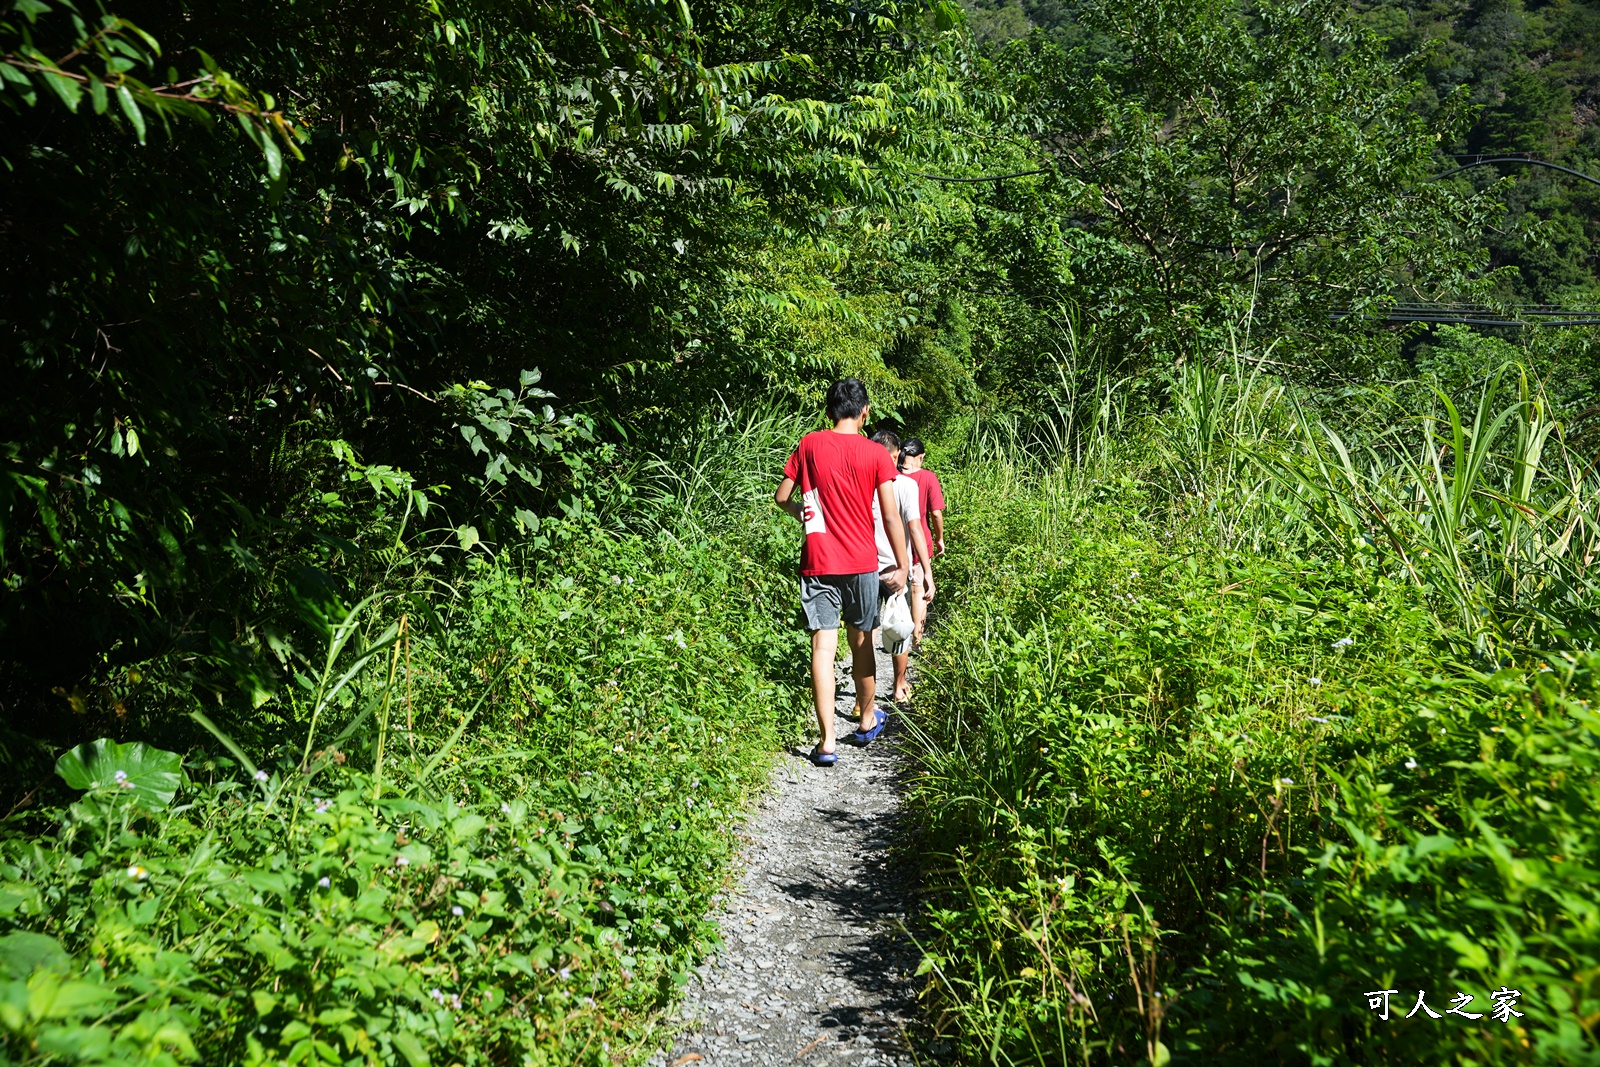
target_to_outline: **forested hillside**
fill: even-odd
[[[605,1064],[642,1062],[670,1044],[663,1015],[718,939],[710,920],[745,813],[781,751],[808,731],[808,638],[795,624],[796,527],[770,504],[785,461],[838,377],[866,383],[875,427],[919,435],[948,484],[950,541],[913,703],[897,714],[920,913],[906,918],[923,956],[918,1057],[965,1063],[1600,1063],[1600,912],[1596,912],[1600,337],[1593,326],[1519,326],[1527,304],[1596,305],[1600,8],[1157,0],[704,0],[284,0],[0,0],[0,788],[0,1062],[24,1064]],[[1406,1020],[1416,989],[1476,995],[1479,1015]],[[1398,306],[1492,311],[1493,327],[1394,322]],[[1525,153],[1579,173],[1503,163],[1448,173],[1478,153]]]
[[[1390,58],[1411,60],[1421,81],[1410,107],[1420,114],[1435,115],[1456,97],[1475,110],[1438,145],[1440,172],[1476,156],[1529,155],[1592,174],[1600,143],[1600,9],[1588,2],[1496,3],[1356,3],[1348,6],[1355,23],[1384,39]],[[1507,301],[1593,306],[1600,269],[1595,250],[1600,187],[1540,168],[1507,165],[1470,172],[1464,182],[1482,190],[1502,176],[1513,179],[1501,192],[1505,213],[1480,235],[1494,267],[1515,266],[1518,274],[1504,278],[1494,291]],[[1092,5],[1058,0],[965,0],[976,35],[994,50],[1031,35],[1066,49],[1085,48],[1096,59],[1107,55],[1112,42],[1096,33]]]

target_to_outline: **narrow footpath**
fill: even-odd
[[[651,1058],[651,1067],[723,1067],[727,1065],[833,1065],[909,1067],[939,1059],[923,1047],[912,1048],[918,954],[899,925],[913,903],[911,879],[889,856],[899,814],[896,711],[881,737],[864,751],[844,742],[856,725],[846,717],[854,704],[853,687],[841,666],[836,725],[840,759],[834,768],[814,768],[799,747],[783,756],[767,796],[755,807],[743,832],[742,877],[716,916],[726,945],[722,953],[702,966],[688,989],[677,1022],[685,1028],[670,1051]],[[890,660],[879,652],[879,693],[891,693]]]

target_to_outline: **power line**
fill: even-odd
[[[1474,158],[1474,161],[1437,175],[1432,176],[1428,181],[1437,181],[1475,167],[1498,164],[1523,164],[1539,166],[1569,174],[1596,185],[1600,185],[1600,180],[1578,170],[1529,156],[1495,156],[1476,158],[1469,156],[1457,155],[1453,158]]]
[[[1600,326],[1600,310],[1574,308],[1545,304],[1506,305],[1500,308],[1458,303],[1403,302],[1394,304],[1381,313],[1333,312],[1331,317],[1336,319],[1357,315],[1363,318],[1392,322],[1411,322],[1428,324],[1515,327],[1537,326],[1546,327]]]

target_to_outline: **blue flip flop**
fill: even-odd
[[[888,713],[881,708],[874,708],[877,717],[875,727],[863,733],[858,727],[852,734],[852,739],[857,745],[864,746],[876,739],[882,732],[887,722]]]
[[[837,757],[836,753],[821,753],[820,744],[813,749],[808,758],[815,766],[822,767],[831,767],[837,763]]]

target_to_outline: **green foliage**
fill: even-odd
[[[1354,22],[1339,2],[1319,5],[1258,5],[1248,10],[1217,4],[1082,5],[1075,18],[1111,48],[1107,63],[1042,44],[1014,46],[1001,59],[1023,80],[1018,126],[1033,135],[1060,178],[1069,211],[1085,237],[1109,238],[1116,244],[1081,243],[1081,281],[1096,298],[1084,304],[1113,342],[1174,354],[1232,331],[1320,338],[1323,361],[1337,360],[1336,337],[1361,347],[1360,338],[1335,328],[1334,311],[1363,309],[1409,290],[1429,298],[1471,292],[1487,202],[1454,197],[1425,179],[1435,171],[1435,143],[1453,138],[1463,113],[1447,106],[1426,120],[1409,105],[1418,88],[1415,68],[1389,59],[1381,42]]]
[[[169,805],[184,781],[181,758],[178,754],[159,750],[138,742],[124,744],[102,738],[90,744],[81,745],[63,754],[56,763],[56,772],[70,788],[95,792],[126,793],[132,801],[150,810],[159,810]]]
[[[214,725],[234,759],[193,753],[176,807],[139,803],[148,778],[160,770],[176,788],[179,756],[104,742],[62,757],[64,778],[89,792],[67,807],[14,815],[0,839],[0,949],[6,965],[0,1013],[6,1059],[18,1063],[490,1063],[607,1064],[650,1038],[652,1013],[671,996],[715,933],[704,917],[734,843],[729,830],[746,795],[764,781],[767,756],[798,720],[797,686],[788,681],[803,649],[788,620],[776,514],[751,522],[749,496],[719,502],[745,516],[737,540],[608,539],[574,543],[536,576],[474,556],[450,600],[426,615],[384,623],[377,600],[346,613],[291,709],[303,732],[252,759]],[[731,603],[750,605],[736,628],[725,613]]]
[[[1194,367],[1181,377],[1169,416],[1098,446],[1090,433],[1081,463],[1062,463],[1039,435],[1008,460],[1002,440],[968,452],[991,457],[945,478],[954,511],[941,615],[913,720],[922,762],[911,799],[937,888],[924,964],[932,1005],[951,1019],[967,1060],[990,1062],[1550,1063],[1595,1063],[1600,917],[1593,905],[1597,731],[1592,590],[1547,609],[1562,629],[1496,631],[1492,656],[1472,651],[1486,624],[1455,609],[1455,586],[1467,579],[1491,618],[1514,618],[1525,596],[1491,575],[1508,558],[1519,580],[1569,587],[1560,550],[1525,555],[1502,501],[1524,500],[1519,520],[1551,533],[1572,517],[1540,525],[1550,505],[1501,480],[1517,473],[1552,492],[1565,482],[1560,459],[1516,463],[1540,417],[1535,393],[1504,399],[1493,383],[1478,396],[1479,416],[1451,417],[1448,404],[1388,422],[1393,437],[1341,471],[1365,518],[1334,521],[1305,458],[1316,455],[1277,384],[1251,373]],[[1409,571],[1383,543],[1381,517],[1419,538],[1448,523],[1460,517],[1446,541],[1483,546]],[[1461,991],[1483,1017],[1405,1018],[1421,988],[1441,1014]],[[1500,989],[1516,989],[1519,1017],[1489,1014]],[[1393,988],[1389,1020],[1368,1006],[1369,992]],[[1565,644],[1565,652],[1530,650],[1527,639]],[[1425,470],[1406,466],[1408,454],[1435,458]],[[1432,419],[1446,435],[1426,443]]]
[[[0,553],[7,717],[36,732],[60,721],[43,696],[156,660],[243,705],[277,692],[322,633],[324,617],[387,581],[446,582],[457,553],[549,547],[549,518],[586,521],[605,508],[629,433],[659,423],[671,401],[784,383],[804,394],[843,363],[870,366],[895,298],[846,293],[831,268],[815,270],[808,249],[864,230],[867,210],[884,210],[921,143],[927,116],[961,108],[943,38],[955,32],[946,5],[890,2],[799,9],[780,3],[689,8],[677,3],[541,4],[519,13],[494,3],[418,4],[354,13],[335,3],[178,9],[134,1],[91,20],[65,6],[18,2],[0,29],[6,123],[0,198],[8,207],[0,314],[11,339],[0,411]],[[754,301],[743,279],[771,264],[773,307]],[[76,91],[134,100],[134,111],[73,105]],[[162,57],[205,57],[196,76],[164,70]],[[830,350],[836,323],[860,340],[848,354]],[[795,324],[785,307],[791,292],[815,301]],[[158,113],[142,146],[126,124]],[[94,715],[112,717],[116,704],[91,693]]]

